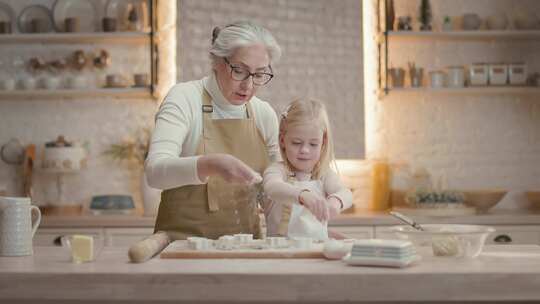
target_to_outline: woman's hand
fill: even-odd
[[[302,191],[299,196],[299,202],[312,212],[315,217],[321,222],[329,220],[329,212],[325,198],[310,191]]]
[[[210,154],[201,156],[198,160],[197,167],[200,180],[205,180],[209,177],[215,175],[222,177],[225,181],[233,183],[250,184],[259,183],[262,181],[262,177],[256,172],[239,159],[229,154]]]

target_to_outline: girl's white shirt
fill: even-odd
[[[155,128],[152,134],[150,148],[145,164],[145,171],[148,183],[151,187],[161,189],[168,189],[186,185],[194,185],[206,183],[198,178],[197,161],[200,156],[195,155],[202,133],[203,120],[202,113],[202,95],[204,87],[208,92],[214,105],[212,119],[239,119],[246,118],[246,105],[232,105],[225,98],[220,90],[214,72],[208,77],[199,80],[176,84],[168,93],[155,116]],[[272,163],[281,160],[278,142],[278,120],[275,112],[269,103],[254,96],[250,101],[255,117],[255,122],[266,144],[269,158]]]
[[[264,205],[265,217],[267,228],[267,236],[273,236],[278,235],[283,209],[283,205],[299,206],[306,209],[299,204],[298,199],[301,192],[306,189],[320,194],[326,198],[334,196],[340,200],[343,204],[342,210],[349,209],[352,205],[352,194],[350,190],[344,186],[339,177],[334,171],[330,170],[322,177],[317,180],[312,180],[309,174],[302,176],[301,180],[289,182],[289,172],[285,165],[281,162],[277,162],[270,165],[264,172],[263,184],[264,190],[269,199],[265,201]],[[307,226],[303,224],[299,226],[312,227],[309,229],[305,229],[313,231],[314,226],[312,223]],[[308,232],[312,235],[321,235],[317,232]],[[300,229],[295,228],[295,236],[300,236],[296,232]],[[297,209],[298,212],[302,209]],[[306,237],[311,236],[306,234]]]

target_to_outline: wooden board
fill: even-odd
[[[246,258],[263,259],[279,259],[302,258],[307,258],[324,259],[323,250],[323,244],[313,244],[311,249],[282,248],[278,249],[253,249],[247,248],[243,249],[223,250],[219,249],[195,250],[189,248],[186,240],[177,240],[168,245],[160,254],[160,258],[169,259],[206,259],[237,258],[242,259]]]

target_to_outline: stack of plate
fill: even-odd
[[[405,267],[418,260],[419,256],[417,255],[414,247],[410,241],[404,240],[365,239],[355,241],[350,254],[343,258],[343,261],[350,265],[376,266],[397,267]]]

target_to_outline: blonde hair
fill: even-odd
[[[292,171],[293,166],[286,157],[285,148],[282,143],[289,126],[308,123],[313,123],[318,125],[323,132],[323,141],[321,147],[320,159],[315,166],[312,172],[312,179],[319,179],[327,173],[334,159],[334,148],[327,111],[323,103],[315,99],[309,98],[299,98],[290,103],[285,112],[281,115],[279,128],[280,150],[282,158],[288,169]]]

